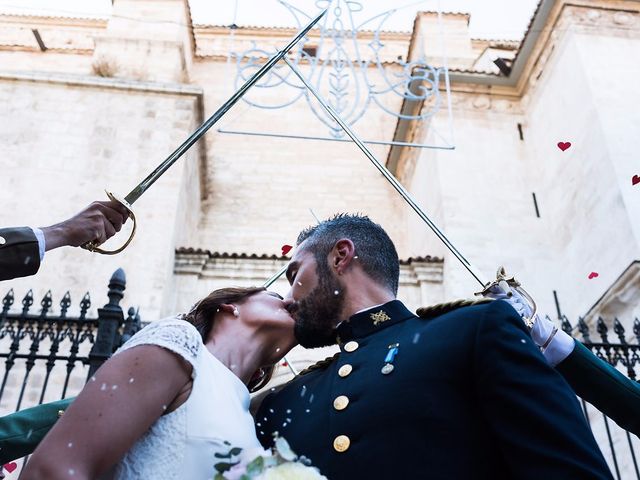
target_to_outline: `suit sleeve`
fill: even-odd
[[[74,398],[70,398],[41,405],[19,411],[12,414],[0,417],[0,465],[23,457],[32,453],[59,418],[58,411],[63,411],[71,404]]]
[[[27,227],[22,227],[18,228],[8,228],[0,229],[0,280],[5,280],[32,275],[38,271],[40,264],[40,258],[38,241],[32,230]]]
[[[560,372],[577,394],[612,419],[624,429],[640,436],[640,385],[635,381],[629,379],[609,364],[594,355],[588,348],[577,341],[574,350],[565,360],[556,366],[556,370]]]
[[[577,399],[564,380],[547,363],[531,339],[516,311],[507,302],[495,301],[486,307],[476,333],[474,357],[474,374],[475,386],[481,409],[511,471],[509,477],[521,479],[559,478],[600,479],[612,479],[611,474],[580,409]]]

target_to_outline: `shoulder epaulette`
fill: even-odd
[[[488,303],[494,300],[490,298],[482,298],[480,299],[463,299],[431,306],[418,308],[416,312],[417,316],[424,319],[429,319],[452,311],[463,307]]]
[[[326,368],[330,364],[339,356],[340,352],[337,352],[336,354],[323,360],[321,360],[311,365],[299,373],[299,375],[303,375],[315,370]]]

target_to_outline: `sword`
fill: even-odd
[[[109,251],[101,249],[96,241],[88,242],[81,247],[93,252],[112,255],[121,252],[129,245],[136,231],[136,220],[131,206],[196,142],[245,94],[247,90],[255,84],[305,36],[327,12],[326,8],[295,36],[288,45],[275,54],[250,78],[210,117],[195,131],[170,155],[123,199],[107,191],[107,195],[110,199],[120,203],[126,208],[133,221],[133,228],[129,238],[119,249]]]
[[[385,178],[418,215],[462,264],[482,287],[482,291],[475,295],[486,294],[491,289],[496,286],[506,294],[511,295],[509,287],[516,289],[531,303],[533,312],[530,318],[524,318],[525,324],[531,328],[533,324],[537,310],[536,304],[532,297],[523,289],[515,277],[507,278],[503,267],[499,268],[495,280],[489,281],[458,251],[452,243],[419,206],[406,189],[384,165],[378,160],[317,90],[304,76],[290,60],[284,57],[286,63],[298,78],[313,95],[323,108],[344,131]]]

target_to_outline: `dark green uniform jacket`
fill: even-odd
[[[265,447],[271,445],[274,431],[285,437],[295,452],[308,458],[331,480],[363,478],[372,479],[410,478],[495,480],[500,479],[612,479],[611,474],[582,413],[577,399],[563,378],[550,367],[531,339],[519,315],[507,302],[499,301],[460,308],[428,320],[416,317],[397,300],[355,315],[339,326],[340,354],[332,363],[295,378],[281,390],[265,398],[256,417],[258,437]]]
[[[38,242],[36,237],[31,229],[27,227],[22,227],[18,228],[0,228],[0,280],[5,280],[32,275],[36,273],[40,265],[40,259]]]
[[[599,359],[580,343],[576,341],[576,348],[561,364],[556,367],[577,394],[611,418],[623,428],[640,436],[640,387],[637,382],[630,380],[605,362]],[[66,409],[73,400],[72,398],[28,409],[0,418],[0,465],[32,453],[40,441],[58,418],[58,411]],[[536,394],[536,398],[551,393],[544,390]],[[376,367],[382,368],[381,359],[376,358]],[[399,346],[398,355],[404,353]],[[262,431],[258,425],[258,433]],[[379,380],[383,380],[382,375]]]

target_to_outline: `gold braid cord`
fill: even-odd
[[[422,307],[416,310],[416,314],[421,318],[426,319],[435,317],[463,307],[488,303],[494,300],[486,297],[481,299],[462,299],[451,302],[433,305],[434,306]]]
[[[303,375],[315,370],[327,368],[326,367],[339,357],[340,352],[338,352],[331,357],[327,357],[327,358],[316,363],[311,365],[299,373],[299,375]]]

